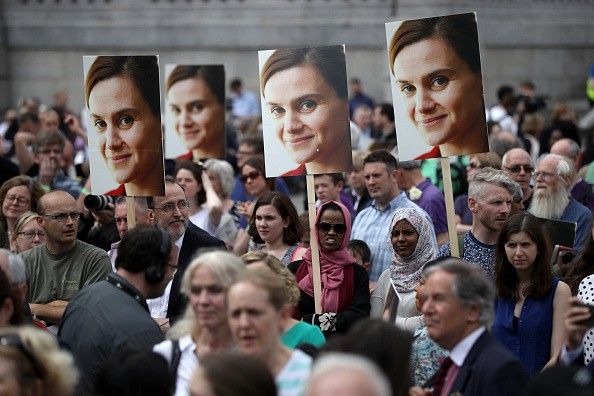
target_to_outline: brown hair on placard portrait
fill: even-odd
[[[399,155],[401,161],[472,154],[489,151],[484,105],[483,88],[476,14],[468,13],[386,23],[386,35],[388,47],[388,63],[391,81]]]
[[[85,97],[89,115],[88,133],[92,192],[98,194],[138,196],[159,196],[164,194],[164,168],[162,134],[160,111],[159,69],[157,56],[84,56],[83,61],[85,76]]]
[[[166,119],[166,154],[167,158],[189,159],[200,161],[211,158],[224,159],[225,155],[226,132],[225,119],[225,71],[223,65],[171,65],[166,65],[165,91],[166,105],[165,109]]]
[[[346,62],[344,45],[324,47],[286,48],[267,51],[259,51],[260,71],[260,89],[262,105],[263,129],[267,177],[292,176],[307,174],[332,173],[349,171],[352,167]]]

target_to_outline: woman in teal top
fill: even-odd
[[[241,258],[247,265],[254,266],[264,266],[270,269],[283,280],[285,290],[288,296],[289,303],[287,309],[292,309],[297,305],[300,295],[300,291],[296,282],[295,277],[276,257],[261,251],[253,251],[243,255]],[[325,338],[319,327],[303,322],[297,321],[289,316],[282,321],[283,333],[281,337],[282,343],[287,347],[294,348],[301,344],[310,344],[316,347],[322,346],[325,342]]]

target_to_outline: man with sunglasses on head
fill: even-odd
[[[505,153],[502,158],[502,170],[506,172],[510,177],[521,186],[523,195],[522,202],[524,209],[527,209],[530,205],[532,198],[533,189],[530,183],[533,169],[532,160],[529,153],[525,150],[521,148],[513,148]]]
[[[196,226],[188,220],[189,212],[189,206],[183,188],[170,176],[166,176],[165,181],[165,197],[148,197],[149,216],[152,222],[169,233],[172,239],[179,250],[178,266],[171,285],[168,285],[162,298],[168,299],[167,312],[167,318],[173,321],[185,312],[186,301],[180,293],[181,280],[192,258],[197,251],[204,248],[211,248],[226,249],[223,241],[213,237],[204,230]]]
[[[45,232],[46,242],[22,253],[21,256],[25,262],[28,284],[27,298],[33,315],[51,325],[59,322],[68,303],[77,292],[84,287],[104,279],[111,270],[110,260],[105,251],[77,239],[77,232],[79,215],[75,200],[69,193],[62,191],[53,191],[42,196],[38,202],[38,210],[41,217],[39,221]]]

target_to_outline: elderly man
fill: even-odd
[[[214,248],[225,249],[225,243],[211,236],[207,232],[196,226],[188,220],[189,208],[183,188],[172,178],[168,176],[165,180],[165,197],[148,197],[149,214],[151,221],[169,233],[179,250],[178,268],[173,279],[167,306],[167,318],[174,319],[184,314],[186,301],[180,293],[181,281],[191,259],[198,250],[204,248]]]
[[[112,353],[125,348],[149,349],[164,338],[156,323],[150,317],[145,299],[157,297],[163,294],[166,284],[172,279],[177,253],[168,233],[152,226],[138,226],[128,232],[121,242],[116,262],[117,272],[111,274],[104,280],[82,290],[68,305],[59,329],[59,336],[70,348],[81,374],[81,386],[88,391],[103,363]]]
[[[390,250],[387,245],[391,232],[390,225],[395,211],[400,208],[409,207],[416,208],[430,220],[425,211],[408,199],[405,193],[400,190],[397,181],[397,161],[389,152],[379,150],[373,152],[364,159],[364,174],[366,186],[373,201],[371,205],[358,214],[353,224],[351,236],[351,240],[358,239],[366,242],[372,253],[372,267],[369,275],[371,283],[375,283],[383,271],[390,267],[391,261]],[[435,238],[434,232],[432,228],[432,237]]]
[[[573,248],[574,252],[579,255],[587,246],[591,238],[592,225],[593,219],[592,212],[569,195],[569,190],[575,176],[575,172],[572,163],[564,157],[556,154],[550,154],[540,157],[536,169],[533,175],[535,181],[534,196],[528,211],[540,218],[559,220],[576,223],[577,227]]]
[[[389,383],[379,368],[371,361],[363,357],[350,354],[340,353],[326,353],[314,364],[309,382],[306,391],[306,396],[323,396],[330,395],[353,396],[389,396],[393,394]]]
[[[583,153],[578,144],[573,139],[564,138],[557,141],[551,146],[550,153],[561,155],[569,159],[573,164],[576,171],[580,169]],[[594,186],[586,181],[581,176],[579,179],[574,181],[571,190],[571,196],[592,211],[594,210]]]
[[[435,376],[425,386],[434,390],[412,387],[408,395],[419,396],[461,394],[477,396],[487,395],[500,396],[520,395],[527,380],[527,374],[522,364],[511,353],[495,340],[488,330],[493,318],[493,304],[495,297],[494,288],[476,267],[457,258],[450,258],[426,270],[424,292],[426,298],[422,308],[429,336],[439,344],[450,352],[449,357],[444,360]]]
[[[468,205],[472,215],[472,227],[470,231],[458,237],[459,252],[462,258],[481,267],[489,280],[495,281],[495,265],[496,243],[500,232],[507,220],[511,212],[513,196],[519,194],[520,186],[515,182],[503,171],[485,167],[475,174],[469,185],[468,194]],[[438,257],[446,257],[451,255],[450,243],[448,242],[440,247]]]
[[[58,323],[61,319],[67,304],[78,291],[84,287],[104,279],[111,270],[109,258],[105,251],[76,239],[79,214],[76,210],[76,201],[71,195],[63,191],[55,191],[46,194],[39,199],[38,208],[41,218],[40,222],[45,232],[46,242],[22,253],[21,256],[25,263],[29,290],[27,297],[32,313],[41,319],[54,324]]]
[[[513,148],[504,154],[502,160],[502,169],[515,181],[519,184],[522,189],[523,196],[522,197],[522,203],[525,210],[529,207],[532,197],[533,190],[530,184],[533,169],[532,161],[529,153],[525,150],[521,148]]]

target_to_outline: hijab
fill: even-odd
[[[339,290],[344,278],[344,267],[355,263],[354,259],[348,251],[347,247],[351,231],[351,215],[347,208],[341,203],[334,201],[330,201],[323,204],[318,208],[316,218],[316,235],[319,247],[320,234],[318,227],[322,213],[326,210],[334,210],[333,208],[327,209],[331,204],[338,206],[343,215],[346,228],[341,245],[336,251],[326,251],[320,247],[319,251],[320,257],[320,265],[322,288],[322,308],[323,312],[337,312],[339,304]],[[312,259],[311,248],[308,248],[303,256],[303,260],[307,267],[308,275],[303,278],[299,283],[299,288],[309,295],[313,297]]]
[[[432,236],[434,232],[431,222],[427,215],[423,213],[417,208],[399,208],[395,213],[390,226],[390,235],[388,239],[388,244],[392,252],[392,256],[390,268],[390,274],[393,281],[398,292],[407,292],[412,291],[419,282],[424,265],[437,257],[438,246],[435,240]],[[397,222],[402,220],[407,220],[419,235],[416,246],[413,253],[408,257],[402,257],[396,253],[392,244],[391,239],[392,230]]]

